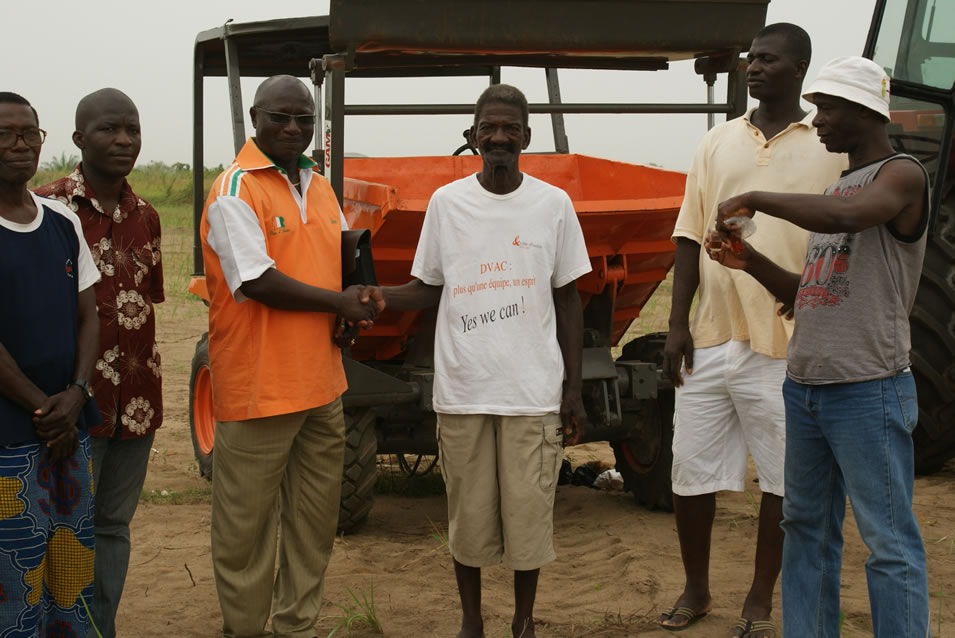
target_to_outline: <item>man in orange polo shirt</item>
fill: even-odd
[[[257,91],[250,112],[256,136],[247,141],[233,164],[217,178],[207,199],[200,230],[210,296],[209,335],[215,417],[217,422],[213,471],[212,552],[225,638],[311,637],[319,611],[323,576],[329,559],[337,523],[344,449],[344,422],[340,396],[347,387],[339,350],[332,341],[337,314],[354,323],[372,320],[380,308],[355,286],[341,292],[341,232],[346,224],[333,191],[304,153],[314,132],[314,106],[309,90],[295,77],[277,76],[265,80]],[[277,542],[280,559],[278,573],[274,573]],[[265,631],[271,608],[271,633]],[[277,541],[277,525],[281,521],[281,540]]]

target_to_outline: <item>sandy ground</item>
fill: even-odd
[[[194,345],[205,328],[205,310],[195,302],[172,299],[159,310],[160,343],[164,372],[166,421],[158,433],[146,483],[146,490],[199,493],[198,504],[141,503],[133,524],[130,569],[117,624],[121,637],[221,637],[221,624],[212,571],[210,547],[208,485],[197,473],[188,428],[188,379]],[[540,637],[627,636],[670,636],[651,622],[659,610],[672,604],[682,589],[683,578],[673,516],[637,508],[630,494],[567,486],[558,488],[555,515],[557,561],[542,570],[536,612]],[[436,531],[448,530],[444,497],[414,498],[379,494],[368,522],[355,534],[338,539],[327,575],[323,613],[315,634],[324,638],[338,624],[339,605],[351,602],[348,591],[374,593],[375,606],[385,637],[453,637],[459,626],[459,611],[451,560]],[[711,580],[714,608],[710,616],[681,634],[688,637],[729,636],[750,583],[755,544],[757,487],[752,494],[720,494],[714,529]],[[928,551],[933,631],[936,638],[955,634],[955,463],[944,472],[916,481],[915,506]],[[842,603],[845,614],[843,636],[872,636],[863,566],[868,553],[850,518],[846,526]],[[501,567],[484,571],[484,611],[487,638],[507,637],[512,606],[511,573]],[[595,459],[612,463],[612,453],[606,444],[593,444],[568,451],[575,463]],[[356,627],[352,636],[377,635]],[[778,586],[774,614],[779,618]]]

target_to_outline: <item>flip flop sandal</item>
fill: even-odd
[[[662,628],[672,631],[680,631],[689,627],[709,613],[709,610],[699,612],[688,607],[674,608],[670,607],[661,613],[668,618],[657,622]],[[686,618],[687,623],[679,625],[667,625],[665,623],[677,617]]]
[[[760,632],[772,632],[770,638],[776,638],[777,634],[777,629],[772,621],[753,621],[740,617],[734,627],[743,631],[737,638],[752,638],[753,634]]]

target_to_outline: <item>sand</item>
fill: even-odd
[[[208,483],[197,474],[188,427],[188,381],[194,345],[205,329],[205,313],[198,303],[175,298],[159,309],[159,338],[164,374],[165,422],[157,434],[145,489],[185,496],[192,504],[173,504],[161,497],[141,502],[132,526],[132,557],[117,624],[121,637],[221,637],[221,622],[211,564]],[[555,541],[558,560],[542,570],[536,609],[539,637],[628,636],[672,636],[653,624],[653,617],[676,600],[684,584],[673,515],[637,508],[630,494],[569,486],[558,487],[555,511]],[[385,636],[397,638],[454,637],[460,624],[459,609],[451,561],[441,537],[448,530],[444,497],[417,498],[379,494],[367,523],[356,533],[337,539],[327,575],[322,617],[315,634],[323,638],[338,624],[342,606],[352,602],[348,589],[360,596],[374,591],[375,608]],[[722,493],[718,496],[711,566],[712,614],[680,635],[690,637],[729,636],[752,578],[759,494],[754,481],[748,494]],[[915,503],[928,554],[933,631],[936,638],[955,634],[955,464],[950,463],[944,472],[916,480]],[[850,514],[847,521],[841,604],[845,614],[844,636],[871,636],[864,566],[867,553]],[[507,637],[512,607],[512,573],[499,567],[485,570],[483,605],[487,638]],[[574,463],[596,460],[611,464],[614,458],[607,444],[590,444],[567,450]],[[353,636],[376,635],[355,625]],[[777,586],[774,617],[781,617]]]

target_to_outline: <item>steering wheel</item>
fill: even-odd
[[[465,143],[456,149],[452,154],[454,156],[458,156],[466,150],[470,150],[473,155],[479,155],[478,150],[471,144],[470,137],[470,129],[465,129],[462,134],[465,139]]]

